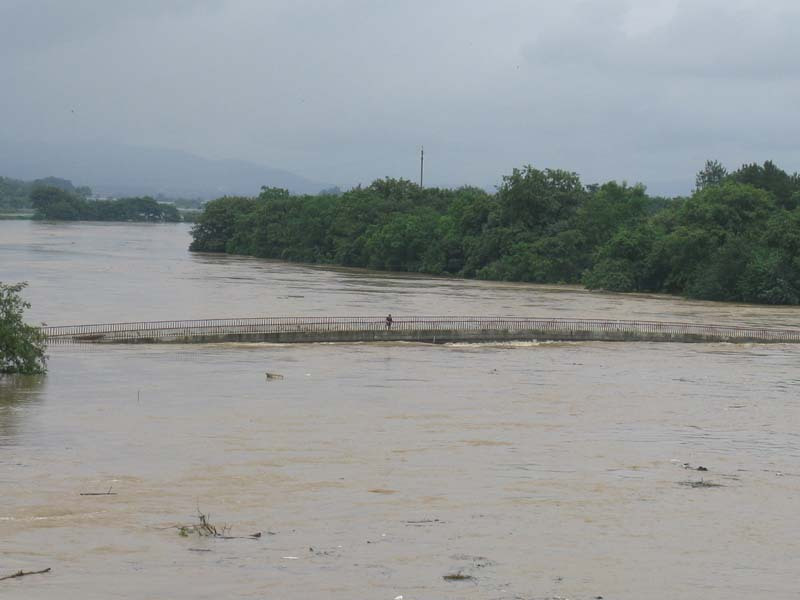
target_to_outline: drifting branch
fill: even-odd
[[[28,572],[21,570],[11,575],[0,577],[0,581],[15,578],[22,577],[30,575],[41,574],[47,573],[51,571],[51,568],[47,568],[42,570],[36,571],[28,571]]]
[[[116,494],[111,491],[113,486],[109,488],[107,492],[96,492],[84,493],[80,493],[81,496],[103,496],[118,495]]]
[[[229,540],[234,539],[246,539],[257,540],[261,538],[263,532],[258,532],[244,536],[236,536],[230,535],[231,526],[226,525],[222,525],[219,529],[209,521],[208,515],[202,513],[198,508],[198,523],[187,525],[178,525],[170,526],[164,529],[177,528],[180,536],[185,537],[195,534],[201,537],[206,537]]]

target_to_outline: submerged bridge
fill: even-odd
[[[526,341],[592,341],[736,343],[800,343],[800,329],[782,329],[649,321],[513,317],[400,317],[387,329],[384,317],[273,317],[117,323],[43,327],[42,331],[50,343],[199,343],[244,342],[293,343],[314,342],[392,342],[399,341],[433,343]]]

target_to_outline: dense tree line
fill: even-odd
[[[0,176],[0,211],[10,211],[23,210],[32,208],[31,193],[35,188],[45,186],[58,188],[64,191],[82,198],[86,198],[91,195],[91,188],[84,186],[75,187],[71,181],[54,177],[48,177],[32,181],[24,181]]]
[[[91,188],[87,186],[75,186],[70,180],[54,177],[47,177],[30,181],[21,180],[0,176],[0,213],[23,211],[29,211],[34,208],[33,203],[33,193],[38,189],[46,187],[55,187],[75,198],[70,199],[62,198],[67,204],[76,204],[72,201],[76,198],[88,201],[92,194]],[[159,204],[176,207],[185,221],[193,221],[195,213],[200,210],[205,202],[202,198],[169,198],[159,193],[154,200]],[[95,215],[91,216],[91,220],[138,220],[135,216],[135,206],[130,206],[128,211],[119,206],[109,207],[99,203],[94,208]],[[73,215],[77,211],[67,209],[62,205],[62,213],[69,216],[69,220],[74,220]],[[172,210],[166,219],[162,220],[172,221]],[[81,204],[78,213],[85,212]],[[140,211],[146,214],[150,211]],[[57,218],[54,216],[42,218]],[[130,199],[124,198],[126,202]],[[79,219],[85,220],[83,216]]]
[[[697,176],[697,188],[690,197],[670,199],[650,197],[643,186],[612,183],[585,186],[574,172],[526,167],[507,175],[495,195],[470,186],[457,189],[422,188],[406,180],[384,179],[343,193],[293,197],[285,190],[264,187],[257,198],[225,197],[209,202],[192,231],[191,250],[240,254],[297,261],[500,280],[548,283],[581,283],[591,288],[618,291],[665,292],[707,299],[783,304],[800,304],[800,178],[780,170],[772,163],[746,165],[731,174],[711,160]]]
[[[174,222],[182,221],[178,208],[172,205],[159,203],[151,197],[135,197],[112,200],[87,200],[79,195],[53,186],[37,186],[30,194],[35,219],[52,220],[113,221]]]
[[[27,182],[5,177],[0,177],[0,211],[13,211],[23,209],[30,208],[30,199],[29,197],[31,185]]]

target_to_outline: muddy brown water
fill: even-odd
[[[491,598],[796,598],[800,563],[800,434],[798,350],[795,346],[581,343],[466,345],[361,344],[53,347],[47,377],[0,379],[0,575],[52,567],[49,573],[0,582],[0,598],[83,598]],[[412,277],[300,266],[245,258],[188,254],[188,229],[181,225],[52,224],[0,221],[0,281],[30,281],[31,319],[52,324],[273,315],[439,314],[603,317],[788,326],[800,325],[799,309],[693,302],[672,298],[588,293],[578,289]],[[258,540],[182,537],[174,525],[195,523],[198,509],[236,537],[262,531]],[[264,372],[281,373],[285,379],[267,382]],[[720,487],[684,486],[702,480]],[[110,490],[117,495],[80,496]]]

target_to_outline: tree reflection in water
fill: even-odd
[[[12,446],[19,437],[21,424],[31,405],[40,402],[45,376],[41,375],[5,375],[0,377],[0,446]]]

